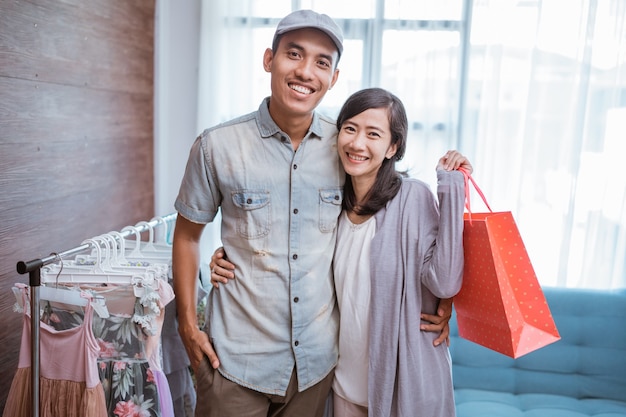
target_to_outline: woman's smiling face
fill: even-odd
[[[345,171],[352,177],[353,181],[357,181],[363,185],[368,184],[370,188],[385,158],[392,158],[396,151],[396,145],[391,145],[391,134],[388,110],[384,108],[370,108],[346,120],[342,125],[338,135],[338,151]]]

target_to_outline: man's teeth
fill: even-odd
[[[296,85],[290,85],[290,88],[298,92],[305,94],[311,94],[312,92],[312,90],[308,88],[302,86]]]

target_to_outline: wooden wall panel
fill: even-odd
[[[152,87],[153,49],[146,49],[145,39],[154,37],[154,4],[153,0],[128,1],[114,0],[107,2],[100,0],[89,0],[81,2],[77,0],[47,2],[39,0],[23,1],[4,0],[0,2],[2,9],[0,39],[3,50],[0,56],[0,76],[15,77],[46,82],[122,91],[133,91],[144,92]]]
[[[0,346],[0,411],[3,407],[17,366],[21,333],[21,316],[12,311],[14,300],[10,289],[15,282],[28,282],[28,276],[16,273],[16,264],[79,246],[84,239],[154,217],[153,105],[155,0],[0,0]]]

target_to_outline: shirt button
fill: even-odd
[[[296,347],[299,345],[299,341],[295,341],[294,344]]]
[[[293,167],[294,171],[295,170],[298,168],[297,164],[294,164]]]
[[[295,214],[298,214],[298,209],[297,208],[293,210],[294,215]]]
[[[247,204],[251,204],[252,203],[252,199],[248,198],[246,201]]]
[[[281,140],[282,142],[286,142],[287,140],[288,139],[284,136],[281,136]]]
[[[341,199],[340,198],[339,195],[335,195],[334,199],[337,200]]]
[[[293,303],[298,303],[299,299],[299,297],[294,297],[293,301],[295,302]]]
[[[292,254],[292,259],[295,260],[299,257],[297,256],[299,255],[295,254],[293,256]]]

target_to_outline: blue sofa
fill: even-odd
[[[626,417],[626,291],[598,291],[545,287],[544,292],[562,340],[516,359],[495,352],[459,337],[454,316],[451,322],[451,350],[457,417],[586,417]]]

